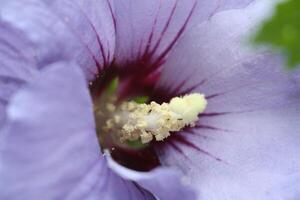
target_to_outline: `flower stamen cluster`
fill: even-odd
[[[198,119],[198,115],[204,111],[207,105],[207,102],[203,94],[194,93],[180,97],[176,97],[171,99],[170,103],[165,103],[159,104],[153,101],[149,104],[139,104],[133,101],[123,102],[120,106],[116,107],[109,103],[107,105],[107,109],[112,113],[111,118],[106,121],[103,129],[117,135],[121,142],[140,140],[143,144],[148,143],[154,139],[157,141],[161,141],[170,136],[170,133],[178,131],[187,126],[194,126],[194,124]]]

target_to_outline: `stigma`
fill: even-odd
[[[112,102],[106,103],[106,110],[110,113],[109,117],[103,125],[102,129],[109,134],[116,134],[114,135],[121,143],[133,141],[138,141],[144,144],[146,144],[154,140],[161,141],[165,139],[171,135],[171,133],[179,131],[188,126],[193,127],[198,119],[198,115],[204,111],[207,105],[207,101],[203,94],[195,93],[179,97],[175,97],[171,99],[169,103],[165,103],[159,104],[153,101],[148,104],[144,103],[140,104],[133,101],[125,101],[116,107]]]

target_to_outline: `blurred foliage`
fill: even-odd
[[[264,22],[262,26],[254,38],[254,42],[257,44],[265,44],[269,45],[275,49],[278,49],[283,51],[287,58],[287,68],[292,69],[299,66],[300,60],[300,0],[287,0],[278,4],[272,17]]]

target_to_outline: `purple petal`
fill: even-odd
[[[2,19],[26,34],[30,40],[34,43],[36,58],[45,62],[52,62],[54,54],[49,55],[49,52],[57,52],[56,57],[63,57],[67,56],[76,60],[83,69],[88,79],[94,78],[99,69],[112,60],[114,48],[114,32],[113,23],[110,10],[108,4],[103,1],[49,1],[29,0],[21,1],[14,0],[10,1],[4,1],[1,6]],[[103,62],[105,57],[106,63]],[[15,12],[16,9],[20,12]],[[101,30],[101,35],[99,34]]]
[[[5,109],[8,102],[11,96],[23,83],[31,78],[35,74],[37,70],[32,54],[32,46],[28,45],[26,39],[19,34],[17,30],[14,29],[5,23],[0,21],[0,77],[0,127],[2,127],[6,117]]]
[[[277,185],[270,189],[269,193],[270,193],[273,199],[278,200],[284,199],[285,200],[296,200],[300,198],[300,178],[299,173],[295,173],[297,174],[289,174],[288,176],[282,177],[283,182],[279,185]]]
[[[42,68],[47,64],[52,63],[55,59],[59,58],[63,58],[69,56],[68,51],[68,46],[63,44],[62,42],[69,41],[71,40],[70,33],[66,29],[62,23],[60,23],[58,18],[49,11],[41,1],[32,0],[28,0],[22,1],[13,0],[11,1],[1,1],[1,6],[0,11],[1,15],[1,19],[6,26],[11,27],[16,30],[18,34],[24,38],[31,50],[28,54],[33,58],[38,68]]]
[[[192,20],[198,23],[209,18],[216,13],[225,9],[242,7],[247,5],[253,0],[225,1],[220,0],[206,1],[188,0],[184,1],[174,0],[168,0],[164,1],[158,0],[145,0],[136,2],[131,0],[127,1],[111,0],[113,9],[114,7],[114,17],[116,21],[117,40],[116,59],[119,63],[123,63],[127,61],[141,60],[148,63],[150,59],[155,64],[160,64],[164,62],[164,59],[183,33],[190,21],[191,21],[193,12],[197,13],[197,17]]]
[[[102,169],[101,167],[102,174],[98,180],[99,182],[98,194],[97,198],[100,198],[106,200],[117,200],[121,199],[128,200],[155,200],[155,197],[147,190],[142,187],[136,182],[134,180],[120,177],[116,172],[109,167],[109,162],[111,161],[107,161],[107,157],[102,157],[101,159],[102,165]],[[78,198],[81,199],[83,198]]]
[[[100,198],[104,200],[117,200],[121,199],[128,200],[155,200],[154,196],[148,191],[143,188],[135,182],[131,180],[127,180],[122,178],[112,170],[108,166],[107,159],[103,156],[98,156],[99,161],[95,167],[88,172],[84,178],[78,185],[78,187],[74,187],[71,193],[68,194],[67,199],[69,200],[96,199]]]
[[[18,78],[22,80],[28,80],[36,73],[37,69],[36,65],[36,61],[34,57],[34,53],[33,46],[27,38],[16,29],[0,19],[0,33],[1,31],[0,38],[0,75],[5,76],[12,76]]]
[[[80,47],[75,50],[77,51],[72,50],[73,56],[83,68],[90,79],[95,78],[99,71],[105,67],[109,66],[114,57],[115,39],[115,28],[114,21],[110,5],[108,1],[91,0],[87,1],[83,0],[43,0],[51,10],[66,26],[73,34],[77,40],[76,43],[80,43]],[[70,42],[68,40],[64,43]]]
[[[189,19],[196,2],[193,0],[182,1],[170,0],[164,1],[156,0],[132,1],[134,0],[125,1],[123,0],[119,1],[111,1],[112,6],[114,9],[114,17],[116,21],[117,40],[116,57],[117,62],[122,63],[126,61],[134,61],[142,59],[145,62],[155,59],[156,60],[168,52],[178,39],[186,25],[186,24]]]
[[[248,6],[250,3],[254,1],[255,0],[213,0],[209,1],[198,1],[199,6],[198,7],[197,12],[197,16],[195,19],[198,24],[204,20],[210,19],[213,15],[217,14],[218,12],[230,9],[234,9],[241,8]]]
[[[63,199],[72,192],[80,191],[82,187],[89,187],[84,184],[87,175],[96,173],[94,169],[99,163],[99,158],[100,152],[95,132],[92,105],[84,78],[80,71],[75,64],[69,63],[56,63],[51,66],[38,77],[28,84],[14,96],[8,108],[8,121],[1,131],[0,156],[1,161],[0,170],[0,199]]]
[[[202,199],[216,200],[221,199],[273,199],[270,195],[270,190],[281,183],[287,175],[299,172],[300,166],[299,154],[300,128],[298,121],[300,114],[300,101],[299,72],[289,73],[283,70],[279,59],[265,52],[257,53],[247,48],[245,41],[247,35],[253,30],[255,23],[260,22],[262,17],[269,13],[271,1],[257,1],[245,9],[228,11],[217,14],[208,21],[199,25],[189,32],[183,39],[174,53],[170,56],[160,84],[162,86],[168,85],[175,89],[183,80],[188,79],[181,91],[186,91],[199,83],[203,83],[194,90],[206,94],[208,98],[208,107],[205,114],[201,115],[197,126],[190,132],[183,132],[181,137],[185,139],[188,143],[177,141],[176,146],[179,150],[171,147],[165,150],[163,158],[164,162],[179,166],[187,172],[195,186],[199,187],[199,192]]]
[[[8,121],[0,133],[0,199],[14,200],[23,199],[64,199],[71,200],[92,199],[117,200],[121,199],[128,200],[155,200],[153,195],[133,180],[124,179],[119,176],[107,166],[107,162],[100,151],[95,131],[92,104],[83,75],[75,63],[55,63],[43,70],[40,75],[36,77],[16,93],[9,104],[8,111]],[[148,179],[145,188],[152,182]]]
[[[134,181],[144,188],[151,192],[153,194],[160,199],[166,199],[179,200],[184,199],[191,200],[196,199],[196,197],[193,190],[191,188],[193,187],[187,182],[185,182],[185,177],[178,171],[174,169],[170,168],[166,168],[160,167],[153,170],[149,172],[138,172],[124,167],[120,165],[116,162],[108,155],[108,163],[109,167],[119,175],[125,179]]]

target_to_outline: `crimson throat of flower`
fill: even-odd
[[[114,77],[109,79],[108,84],[102,89],[100,94],[95,95],[94,83],[90,83],[94,104],[94,109],[98,139],[103,151],[108,150],[114,159],[122,165],[129,168],[141,171],[148,171],[161,164],[160,163],[155,151],[155,145],[158,143],[163,144],[169,137],[187,127],[193,127],[198,119],[198,115],[204,111],[207,105],[204,95],[197,93],[188,94],[171,98],[169,102],[158,103],[154,101],[149,101],[149,96],[130,96],[125,99],[120,97],[118,91],[120,83],[118,78]]]

